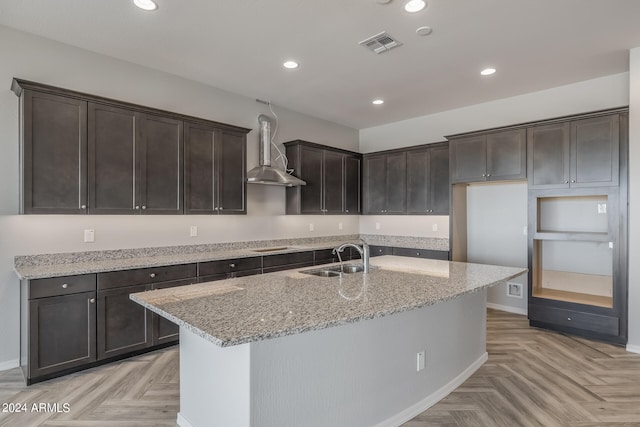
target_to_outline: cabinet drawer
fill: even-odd
[[[162,282],[194,277],[196,277],[197,273],[196,264],[182,264],[184,265],[165,266],[139,269],[119,271],[103,273],[99,273],[97,277],[97,284],[99,290],[142,284]]]
[[[267,268],[286,265],[293,264],[298,264],[311,262],[312,266],[314,259],[314,254],[312,250],[307,252],[299,252],[284,254],[273,255],[263,256],[263,266],[265,269]]]
[[[54,296],[59,296],[83,292],[96,291],[96,274],[81,275],[67,276],[53,278],[39,279],[34,279],[29,281],[29,299],[35,299]]]
[[[393,255],[399,256],[423,258],[444,260],[448,260],[448,251],[442,251],[421,249],[403,248],[394,247],[392,251]]]
[[[262,268],[262,262],[261,257],[248,257],[246,258],[240,258],[207,262],[199,263],[199,275],[204,276],[241,271],[256,269]]]
[[[619,319],[616,317],[596,314],[558,308],[534,305],[530,304],[528,314],[530,320],[566,327],[580,329],[605,334],[617,336],[619,333]]]

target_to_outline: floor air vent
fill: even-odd
[[[360,42],[359,44],[378,54],[385,52],[403,44],[395,39],[385,32],[380,33],[375,35]]]

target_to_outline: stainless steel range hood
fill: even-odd
[[[259,142],[260,158],[259,165],[247,172],[247,183],[254,184],[273,185],[291,187],[295,186],[306,185],[306,182],[295,177],[280,169],[271,166],[271,121],[270,117],[261,114],[258,118],[259,128]]]

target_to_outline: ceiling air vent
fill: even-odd
[[[359,44],[378,54],[385,52],[403,44],[396,40],[384,31],[380,33],[375,35],[360,42]]]

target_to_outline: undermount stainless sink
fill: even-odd
[[[317,276],[324,277],[339,277],[342,273],[349,274],[355,273],[363,271],[363,266],[355,264],[348,264],[340,266],[341,265],[314,270],[299,271],[300,273]]]

